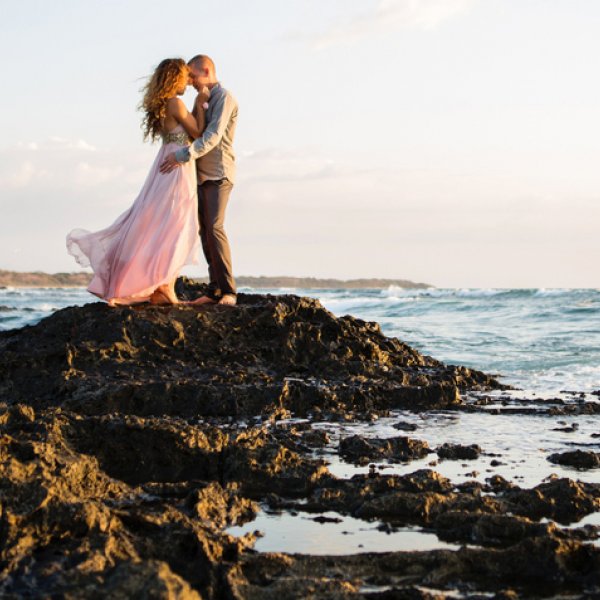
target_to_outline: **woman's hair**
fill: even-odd
[[[142,123],[145,140],[149,138],[153,141],[161,135],[161,121],[166,115],[167,100],[175,96],[181,85],[181,79],[188,76],[189,69],[184,60],[180,58],[165,59],[159,64],[143,89],[144,95],[139,107],[145,114]]]

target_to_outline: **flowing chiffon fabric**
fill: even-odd
[[[160,173],[159,166],[167,155],[182,146],[177,141],[162,144],[139,195],[130,208],[122,214],[107,228],[94,232],[78,229],[71,231],[67,236],[67,250],[82,267],[91,266],[95,273],[87,291],[106,300],[117,300],[123,304],[131,304],[148,300],[157,287],[174,280],[183,266],[187,264],[198,264],[200,250],[196,173],[194,161],[189,161],[167,174]],[[178,139],[185,139],[183,127],[179,124],[170,134],[182,133]]]

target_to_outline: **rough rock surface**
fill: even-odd
[[[426,442],[404,436],[400,436],[389,438],[367,438],[358,435],[354,435],[341,439],[339,447],[339,454],[347,460],[361,464],[365,464],[374,459],[386,458],[390,461],[408,461],[423,457],[432,452]]]
[[[447,366],[416,351],[397,339],[384,337],[378,325],[349,317],[336,318],[315,300],[293,296],[240,295],[237,308],[214,306],[206,310],[183,306],[168,308],[134,307],[114,310],[101,302],[59,311],[37,325],[1,335],[0,396],[9,402],[26,402],[34,406],[58,406],[83,414],[133,413],[138,415],[169,414],[185,417],[273,415],[275,411],[291,411],[297,415],[333,413],[345,415],[399,408],[417,409],[450,407],[461,403],[460,390],[500,385],[485,374],[461,367]]]
[[[468,445],[452,444],[446,443],[435,449],[440,458],[450,460],[472,460],[478,458],[481,453],[481,448],[475,444]]]
[[[600,467],[600,453],[591,451],[576,450],[559,453],[553,453],[548,457],[548,461],[558,464],[584,469],[596,468]]]
[[[0,597],[232,599],[290,598],[436,598],[458,588],[466,597],[552,596],[561,590],[573,597],[600,593],[600,550],[589,542],[598,535],[594,527],[562,527],[600,509],[600,486],[562,478],[525,490],[495,475],[485,484],[470,481],[457,486],[431,469],[420,469],[402,476],[371,473],[344,479],[334,477],[312,449],[331,443],[327,433],[311,426],[315,420],[371,419],[396,407],[418,411],[461,408],[463,390],[500,387],[494,379],[477,371],[445,365],[383,335],[377,325],[348,317],[337,319],[313,300],[291,296],[240,295],[239,307],[143,307],[111,309],[101,303],[61,310],[35,326],[0,334]],[[439,538],[462,546],[456,550],[368,553],[345,556],[319,556],[254,552],[255,534],[235,538],[225,531],[231,525],[253,520],[261,504],[276,509],[316,514],[331,511],[365,520],[378,520],[391,528],[414,525],[436,533]],[[372,456],[410,461],[429,452],[426,444],[403,436],[386,440],[358,438],[341,444],[353,461]],[[309,418],[303,423],[278,422],[291,414]],[[326,528],[338,518],[316,517]]]

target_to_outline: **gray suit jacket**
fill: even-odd
[[[194,141],[189,148],[182,148],[176,152],[176,157],[179,162],[186,162],[191,159],[196,159],[198,180],[200,184],[210,180],[228,179],[231,183],[235,183],[235,155],[233,149],[233,143],[238,113],[238,106],[237,102],[231,93],[217,83],[211,90],[206,113],[206,128],[200,137]]]

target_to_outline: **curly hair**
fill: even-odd
[[[163,59],[143,88],[144,95],[139,107],[145,114],[141,124],[144,134],[144,140],[149,138],[153,141],[160,137],[162,120],[166,115],[167,100],[177,95],[177,91],[181,86],[183,77],[187,80],[190,69],[182,58]]]

